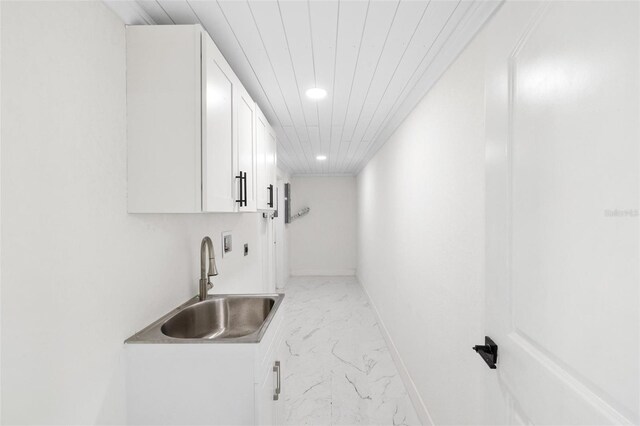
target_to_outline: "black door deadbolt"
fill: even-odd
[[[496,366],[498,354],[498,347],[493,340],[489,337],[485,335],[485,345],[475,345],[472,349],[478,353],[488,365],[490,369],[496,369]]]

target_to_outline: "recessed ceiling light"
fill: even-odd
[[[323,161],[327,159],[327,156],[325,155],[318,155],[317,157],[316,155],[316,160],[321,161]]]
[[[325,98],[327,94],[326,90],[325,90],[321,88],[311,88],[306,91],[307,98],[308,97],[315,100],[316,100]]]

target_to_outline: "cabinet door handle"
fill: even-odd
[[[240,207],[244,206],[243,205],[243,172],[241,171],[240,170],[239,175],[235,176],[236,179],[239,179],[239,199],[236,200],[237,204],[238,202]]]
[[[273,186],[274,185],[270,184],[267,189],[269,190],[269,199],[268,206],[272,208],[273,208],[274,205],[273,200]]]
[[[281,392],[281,376],[280,361],[275,361],[275,363],[272,371],[276,373],[276,388],[273,396],[273,400],[278,400]]]
[[[235,201],[238,203],[240,207],[247,206],[247,173],[240,171],[238,176],[234,176],[239,180],[239,199]]]
[[[243,206],[247,206],[248,197],[247,184],[247,172],[244,172],[243,177],[244,187],[244,191]]]

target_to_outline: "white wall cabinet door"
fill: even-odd
[[[255,104],[207,33],[198,25],[127,26],[127,111],[128,165],[128,211],[134,213],[185,213],[256,211]],[[241,170],[245,177],[241,195],[237,177]],[[243,206],[238,204],[242,194]]]
[[[267,142],[266,140],[267,147],[265,163],[266,162],[268,193],[269,201],[268,206],[270,210],[275,210],[277,201],[276,199],[277,185],[277,153],[276,134],[272,127],[268,125],[267,130]]]
[[[256,211],[257,206],[256,191],[256,184],[257,178],[256,174],[257,156],[256,148],[257,144],[255,127],[256,127],[255,111],[256,105],[244,88],[240,85],[236,85],[236,95],[235,99],[237,148],[237,168],[235,176],[236,182],[236,199],[238,211]]]
[[[270,177],[268,168],[269,148],[269,124],[257,105],[256,106],[256,116],[257,170],[257,208],[260,210],[270,210],[269,201],[270,201],[269,182]]]
[[[543,3],[507,2],[494,21],[487,41],[486,100],[487,167],[486,172],[486,333],[499,345],[497,375],[509,412],[506,417],[509,424],[554,424],[571,425],[636,424],[640,422],[639,362],[639,246],[638,242],[640,106],[639,6],[638,2],[558,2]]]
[[[234,212],[236,203],[236,189],[234,174],[234,118],[233,97],[236,78],[232,71],[210,38],[206,33],[202,33],[202,88],[202,114],[203,118],[202,129],[202,180],[203,202],[202,211],[207,212]],[[240,113],[245,114],[241,109]]]
[[[256,129],[257,151],[257,202],[259,210],[275,210],[276,202],[277,157],[276,150],[276,134],[256,104]]]
[[[202,148],[201,131],[202,127],[201,60],[201,29],[196,26],[151,26],[144,25],[126,27],[127,83],[127,172],[128,211],[132,213],[194,213],[202,211]]]

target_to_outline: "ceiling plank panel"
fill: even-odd
[[[166,13],[170,16],[173,23],[178,24],[199,24],[200,22],[190,5],[186,0],[158,0],[157,2]]]
[[[318,126],[316,103],[305,96],[306,90],[316,86],[316,82],[314,68],[313,48],[311,38],[308,3],[305,1],[279,1],[278,3],[286,40],[289,50],[289,54],[293,65],[295,82],[297,86],[298,95],[301,101],[305,119],[306,126]]]
[[[305,159],[304,164],[298,161],[296,172],[311,172],[311,165],[310,156],[308,152],[304,149],[305,141],[301,139],[297,132],[295,127],[291,126],[286,126],[282,128],[283,131],[291,142],[291,146],[296,150],[297,157],[301,159]],[[304,135],[307,135],[306,130]]]
[[[252,13],[247,2],[231,1],[219,2],[220,9],[231,27],[244,53],[247,57],[252,69],[256,70],[260,87],[273,107],[277,122],[286,125],[292,124],[288,115],[284,115],[279,112],[286,109],[286,103],[279,88],[278,81],[271,65],[269,56],[263,46],[261,36],[252,18]]]
[[[280,146],[283,150],[282,152],[288,157],[289,171],[291,171],[298,168],[298,164],[306,165],[307,163],[303,155],[301,155],[301,151],[298,150],[296,145],[297,141],[292,141],[285,132],[282,127],[275,127],[276,135],[278,144],[278,153],[280,153]]]
[[[174,24],[171,18],[165,11],[159,3],[155,0],[138,0],[138,3],[154,21],[157,24]]]
[[[357,1],[346,1],[340,3],[338,27],[338,39],[335,69],[335,81],[332,99],[332,125],[343,129],[351,86],[353,80],[370,3]],[[332,136],[330,142],[330,147],[331,156],[328,160],[330,172],[335,172],[339,159],[337,153],[341,150],[342,136],[334,137],[335,133],[332,128]]]
[[[409,61],[411,65],[401,67],[401,76],[394,80],[396,86],[386,93],[391,95],[382,100],[377,111],[381,116],[374,120],[375,125],[370,126],[365,136],[366,140],[376,141],[381,132],[386,128],[385,124],[394,116],[400,101],[404,98],[408,88],[412,87],[416,80],[420,78],[436,57],[447,40],[455,30],[473,3],[469,1],[458,0],[458,2],[438,3],[433,3],[433,7],[428,10],[428,16],[441,25],[422,27],[431,28],[431,32],[423,39],[422,35],[416,39],[426,41],[418,46],[423,54],[414,58],[420,60],[414,67],[415,61]],[[349,157],[350,165],[358,162],[357,158],[365,155],[373,149],[373,143],[359,145],[356,152],[352,152]]]
[[[128,25],[155,25],[156,23],[152,17],[147,13],[145,9],[141,7],[139,3],[135,1],[129,1],[127,2],[111,0],[102,0],[116,15],[120,17],[123,22]]]
[[[310,147],[316,147],[320,146],[320,135],[318,126],[307,126],[308,131],[310,140]],[[323,170],[324,161],[319,162],[315,161],[312,168],[316,173],[321,173]],[[314,159],[319,153],[319,149],[317,148],[312,153]]]
[[[353,77],[346,108],[343,131],[343,141],[338,155],[341,161],[337,164],[342,166],[346,155],[353,143],[352,135],[361,115],[362,106],[366,100],[374,76],[380,64],[380,60],[387,41],[393,23],[397,15],[399,1],[385,1],[383,2],[371,2],[363,34],[363,39]],[[350,143],[343,143],[347,139]]]
[[[381,57],[381,63],[371,81],[371,86],[368,94],[361,106],[361,115],[351,138],[354,150],[361,145],[366,145],[370,141],[363,141],[364,134],[371,124],[373,117],[396,74],[408,49],[418,30],[422,21],[426,15],[430,2],[404,1],[399,4],[398,13],[391,29],[387,43]],[[346,160],[350,160],[353,152],[347,153]]]
[[[286,172],[290,172],[292,169],[292,165],[291,167],[292,162],[288,148],[278,134],[277,147],[277,163],[278,168]]]
[[[280,114],[287,117],[287,120],[281,120],[284,126],[302,125],[305,121],[299,92],[295,80],[293,65],[290,57],[285,34],[280,17],[280,12],[277,3],[272,1],[251,1],[249,5],[256,27],[260,35],[263,49],[268,53],[271,68],[276,76],[278,88],[285,103]]]
[[[414,87],[418,80],[422,78],[424,74],[434,62],[444,46],[446,46],[449,39],[455,32],[459,25],[464,19],[466,15],[471,8],[473,3],[469,1],[460,1],[437,35],[427,52],[409,79],[398,93],[389,111],[389,115],[394,114],[404,98],[410,90]],[[380,121],[379,129],[383,129],[388,116]],[[380,133],[376,133],[373,138],[375,139]]]
[[[442,25],[453,13],[457,6],[458,2],[430,2],[426,15],[400,63],[396,73],[381,101],[372,121],[374,125],[369,127],[364,136],[365,140],[372,140],[375,134],[378,130],[378,126],[381,121],[389,112],[399,93],[406,85],[432,47],[442,29]]]
[[[102,0],[128,24],[201,24],[211,36],[252,97],[258,104],[278,135],[278,153],[283,167],[293,174],[358,173],[390,136],[500,5],[503,0],[415,1],[402,0],[380,1],[319,0],[293,1],[261,0]],[[327,99],[312,102],[304,94],[309,87],[321,87],[328,91]],[[318,154],[328,155],[328,161],[315,161]]]
[[[353,169],[355,173],[359,172],[366,163],[388,139],[407,116],[415,107],[459,54],[497,9],[501,2],[495,1],[476,1],[466,10],[455,31],[448,36],[445,44],[441,47],[437,56],[424,71],[420,77],[414,80],[413,85],[409,86],[404,95],[399,101],[394,115],[381,124],[382,129],[373,143],[359,154],[358,159],[354,162]]]
[[[338,31],[339,1],[329,0],[314,0],[309,2],[310,20],[310,29],[312,40],[316,86],[327,90],[328,94],[327,98],[316,102],[319,128],[319,150],[317,154],[330,156],[330,148],[332,120],[332,102],[335,71],[336,50]],[[322,172],[328,172],[329,168],[327,160],[321,166]]]
[[[303,122],[296,124],[296,130],[308,156],[312,160],[311,169],[317,173],[318,165],[313,161],[319,150],[319,138],[312,137],[313,129],[317,129],[318,123],[318,112],[316,104],[305,96],[305,91],[309,88],[316,86],[313,51],[310,26],[308,3],[300,1],[294,2],[286,1],[282,2],[278,1],[277,4],[289,57],[293,72],[293,80],[288,82],[295,84],[295,88],[301,108],[303,118]],[[306,130],[306,139],[303,134]]]
[[[251,96],[258,104],[270,123],[276,126],[280,124],[280,116],[276,115],[276,111],[277,99],[273,100],[267,97],[259,79],[258,73],[253,67],[248,56],[242,47],[234,31],[218,3],[213,1],[202,2],[193,0],[190,4],[200,20],[203,26],[208,32]]]
[[[243,32],[238,35],[233,29],[232,22],[222,9],[226,5],[228,13],[231,6],[224,3],[236,3],[237,2],[193,2],[194,10],[200,18],[204,27],[218,44],[221,51],[251,95],[258,104],[272,126],[276,129],[286,126],[294,126],[290,115],[285,113],[287,109],[286,100],[276,95],[269,96],[250,59],[251,58],[241,43],[240,38],[246,39],[247,35]],[[301,150],[296,152],[295,159],[292,163],[292,168],[300,168],[309,167],[309,158],[301,154]],[[234,11],[231,11],[232,19],[238,18]],[[247,25],[244,21],[241,28]],[[295,142],[299,143],[296,137]],[[261,77],[265,73],[260,73]]]
[[[387,125],[391,117],[395,115],[407,95],[424,76],[436,59],[455,31],[467,15],[469,11],[473,9],[473,2],[459,2],[456,8],[438,34],[436,38],[424,57],[409,79],[398,92],[395,100],[389,109],[386,116],[380,121],[372,139],[376,140],[382,136],[386,140],[393,132]],[[362,149],[365,151],[359,155],[365,156],[374,149],[375,144]],[[431,83],[435,83],[434,79]]]
[[[279,126],[274,126],[273,128],[276,133],[276,137],[279,143],[283,146],[286,151],[286,153],[290,160],[289,163],[292,169],[300,167],[308,167],[309,162],[307,160],[297,139],[291,140],[285,132],[283,127]]]
[[[470,1],[459,0],[455,2],[431,2],[426,12],[426,18],[414,40],[418,41],[417,45],[407,47],[410,52],[416,47],[417,54],[407,54],[399,64],[399,71],[394,79],[390,82],[390,86],[376,108],[377,117],[373,117],[372,123],[368,125],[363,139],[376,142],[378,136],[395,112],[399,101],[415,79],[420,77],[424,71],[430,64],[443,42],[454,29],[472,2]],[[348,154],[349,166],[373,148],[371,141],[368,144],[358,144],[356,151]]]
[[[330,143],[330,146],[327,163],[329,163],[327,167],[330,173],[336,173],[335,164],[337,162],[339,145],[337,142],[340,139],[343,132],[342,130],[342,126],[334,124],[331,128],[330,142],[335,142],[337,143]]]

